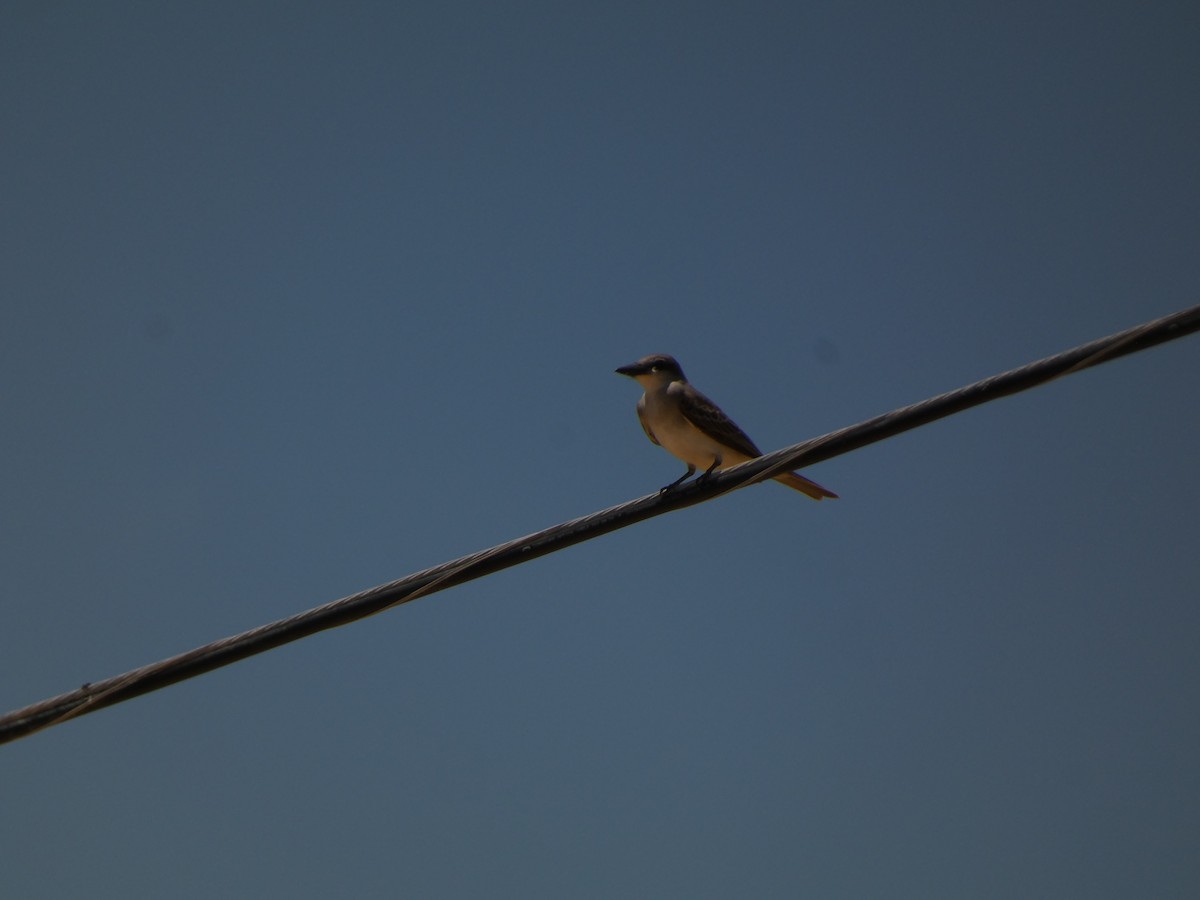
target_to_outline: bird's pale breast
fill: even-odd
[[[645,415],[655,437],[662,447],[679,459],[702,470],[709,468],[717,457],[722,459],[722,468],[744,461],[748,458],[722,445],[699,429],[684,417],[674,402],[651,393],[646,396]]]

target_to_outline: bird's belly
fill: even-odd
[[[688,464],[705,471],[720,457],[722,469],[743,461],[747,458],[723,446],[680,416],[655,428],[655,435],[661,446],[673,455]]]

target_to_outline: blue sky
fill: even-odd
[[[677,462],[645,441],[634,415],[637,387],[611,370],[649,352],[667,352],[767,450],[799,441],[1198,302],[1200,18],[1194,4],[423,4],[13,4],[0,26],[0,261],[2,402],[0,708],[15,708],[657,488],[680,473]],[[951,418],[811,469],[841,500],[818,504],[771,484],[666,516],[36,735],[0,749],[5,894],[13,896],[828,897],[1195,896],[1200,887],[1200,662],[1200,427],[1194,410],[1200,346],[1192,337]]]

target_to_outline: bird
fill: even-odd
[[[662,488],[661,492],[671,491],[702,468],[701,481],[719,470],[762,456],[760,449],[716,404],[689,383],[676,359],[667,354],[653,354],[616,369],[615,373],[634,378],[645,390],[637,405],[638,418],[648,438],[685,463],[688,468],[683,476]],[[837,494],[794,472],[781,472],[774,479],[814,499],[837,498]]]

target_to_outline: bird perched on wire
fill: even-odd
[[[644,393],[637,405],[639,419],[648,438],[685,463],[688,468],[684,475],[661,490],[666,491],[676,487],[701,468],[701,480],[716,471],[759,457],[762,453],[749,437],[714,403],[687,381],[678,362],[668,354],[654,354],[615,369],[616,373],[632,377],[643,387]],[[772,476],[776,480],[817,500],[838,497],[835,493],[796,473],[785,472]]]

